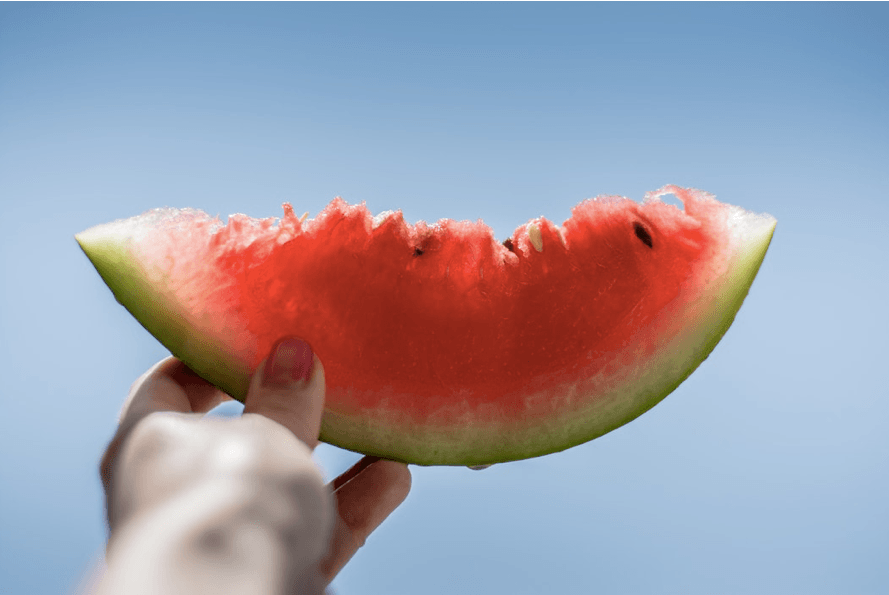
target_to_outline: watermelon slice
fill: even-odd
[[[648,194],[643,204],[619,197],[601,197],[581,202],[561,228],[542,218],[530,221],[501,244],[481,221],[406,224],[399,211],[373,217],[364,205],[352,206],[337,198],[314,219],[298,218],[286,203],[281,220],[231,215],[227,224],[196,210],[161,209],[87,230],[76,239],[121,304],[173,354],[236,399],[244,400],[250,375],[278,339],[292,335],[308,340],[326,367],[327,399],[321,439],[343,448],[405,462],[430,465],[480,465],[544,455],[592,440],[634,419],[671,393],[708,355],[731,324],[763,260],[776,224],[774,218],[720,203],[702,191],[669,186]],[[677,195],[685,210],[659,200],[667,192]]]

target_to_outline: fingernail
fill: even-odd
[[[262,384],[274,386],[288,385],[298,381],[308,381],[312,374],[314,359],[313,351],[308,343],[298,338],[287,338],[279,341],[272,350],[272,354],[266,364]]]

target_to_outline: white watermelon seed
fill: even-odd
[[[542,233],[539,227],[535,224],[530,224],[528,227],[528,233],[529,239],[534,248],[539,252],[542,252],[543,248],[543,244]]]

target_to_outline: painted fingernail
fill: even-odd
[[[279,341],[272,350],[272,354],[266,364],[263,380],[263,384],[270,386],[277,386],[288,385],[298,381],[308,381],[312,374],[314,359],[313,351],[308,343],[298,338],[287,338]]]

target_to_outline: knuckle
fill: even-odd
[[[168,456],[183,443],[183,437],[191,434],[190,429],[194,422],[183,415],[164,412],[157,412],[148,415],[133,428],[124,446],[127,461],[132,464],[144,464],[150,461]]]
[[[153,412],[145,417],[133,428],[130,441],[161,445],[169,444],[183,435],[188,433],[187,425],[193,425],[193,421],[188,415],[169,412]]]

